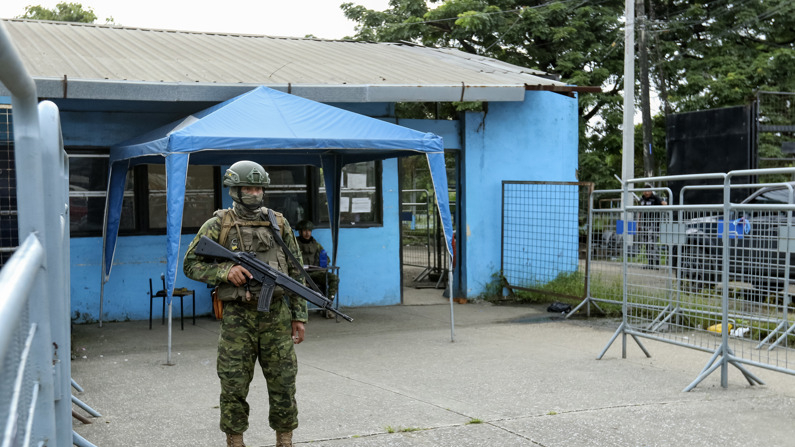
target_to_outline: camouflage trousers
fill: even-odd
[[[254,372],[255,363],[258,359],[267,383],[269,399],[269,424],[272,429],[282,432],[292,431],[298,426],[296,396],[297,361],[291,336],[291,315],[288,307],[282,299],[274,299],[269,313],[256,311],[255,303],[225,302],[218,348],[217,371],[221,384],[220,407],[220,428],[224,433],[241,434],[247,430],[250,407],[246,400]]]
[[[338,290],[339,278],[336,274],[320,270],[308,272],[310,277],[320,289],[321,291],[325,292],[329,299],[337,294]],[[326,290],[326,284],[328,280],[328,290]]]

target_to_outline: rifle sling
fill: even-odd
[[[279,233],[279,227],[274,212],[268,207],[268,219],[270,222],[270,228],[274,235],[274,237],[279,244],[286,255],[289,259],[300,272],[307,283],[313,290],[323,295],[323,294],[311,278],[286,245]]]

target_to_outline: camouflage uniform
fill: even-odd
[[[300,272],[289,262],[262,219],[242,219],[236,212],[236,224],[229,232],[225,241],[219,241],[224,213],[232,213],[232,209],[218,212],[203,225],[189,247],[184,260],[184,272],[187,277],[213,285],[219,285],[219,298],[225,301],[218,348],[217,372],[221,382],[220,410],[220,428],[224,433],[241,434],[248,428],[249,405],[246,401],[250,383],[253,378],[255,362],[257,358],[267,382],[269,398],[269,426],[278,432],[290,432],[298,426],[297,407],[295,399],[297,362],[291,335],[293,321],[307,322],[307,308],[304,299],[285,294],[279,287],[274,292],[270,313],[258,312],[256,306],[260,284],[250,286],[251,300],[245,301],[246,291],[244,287],[236,287],[227,281],[227,276],[234,264],[230,262],[207,262],[193,252],[201,236],[207,236],[232,250],[255,251],[257,258],[300,280]],[[288,248],[300,262],[301,256],[293,232],[286,219],[277,213],[281,236]],[[260,216],[267,216],[266,208],[262,208]]]
[[[316,266],[320,266],[320,253],[323,249],[322,245],[311,236],[308,241],[299,236],[297,240],[305,264]],[[338,291],[339,277],[334,273],[322,271],[311,271],[309,274],[311,278],[322,290],[326,291],[327,297],[330,299],[336,295]],[[326,290],[326,284],[328,281],[328,290]]]

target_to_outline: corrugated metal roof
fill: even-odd
[[[31,76],[36,80],[39,96],[46,98],[64,98],[208,101],[224,100],[261,84],[322,102],[462,101],[522,101],[526,87],[558,89],[566,84],[548,79],[540,72],[452,49],[436,49],[401,43],[381,43],[147,29],[104,25],[10,19],[2,19]]]

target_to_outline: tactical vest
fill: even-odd
[[[284,252],[276,240],[270,228],[270,222],[261,220],[247,220],[239,219],[233,209],[217,210],[213,215],[221,219],[221,230],[218,242],[230,250],[254,253],[257,259],[266,263],[282,272],[287,273],[288,269],[288,261]],[[245,286],[237,287],[230,283],[221,283],[218,287],[217,296],[220,301],[242,301],[246,294]],[[261,288],[261,283],[252,283],[249,288],[252,298],[252,306],[256,304]],[[281,213],[275,212],[277,223],[279,227],[276,231],[280,231],[284,226],[284,218]],[[283,290],[278,287],[274,291],[273,298],[279,298],[283,296]],[[267,216],[267,208],[262,207],[260,215]]]
[[[304,264],[309,265],[319,265],[319,254],[321,249],[319,244],[313,237],[310,242],[304,243],[301,238],[297,238],[298,245],[301,251]]]

